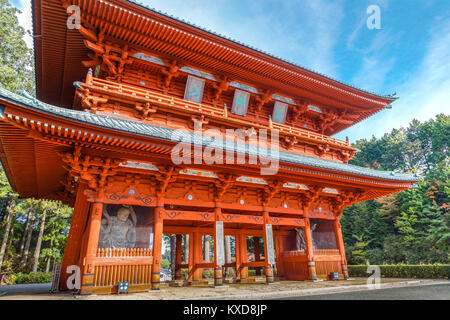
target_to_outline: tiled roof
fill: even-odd
[[[190,141],[195,141],[198,136],[186,131],[172,129],[129,120],[120,119],[104,115],[93,114],[88,112],[76,111],[58,107],[44,103],[27,94],[19,95],[0,88],[0,100],[7,101],[14,104],[34,110],[82,123],[126,133],[176,142],[180,139],[185,142]],[[421,178],[417,175],[403,174],[375,170],[348,164],[301,155],[283,151],[279,151],[279,162],[290,163],[309,167],[335,171],[374,178],[384,179],[394,181],[417,181]],[[272,149],[256,148],[257,147],[249,148],[249,144],[236,143],[233,150],[238,153],[257,156],[263,158],[271,158],[270,155],[275,156],[276,154]],[[203,137],[203,145],[212,148],[218,147],[226,151],[226,144],[221,140],[214,140],[210,137]],[[173,139],[176,131],[178,139]],[[2,116],[3,110],[0,110],[0,116]]]

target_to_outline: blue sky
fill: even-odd
[[[450,114],[450,0],[308,0],[195,0],[140,0],[144,4],[214,31],[355,86],[381,94],[397,93],[400,99],[394,103],[392,109],[383,111],[335,136],[339,138],[349,137],[351,141],[363,138],[379,137],[392,129],[407,125],[414,118],[425,121],[440,113]],[[369,5],[378,5],[381,10],[381,29],[369,30],[365,23],[369,16],[366,11]],[[32,24],[28,0],[12,0],[13,4],[24,11],[20,18],[22,25],[27,28]]]

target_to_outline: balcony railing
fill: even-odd
[[[236,118],[228,114],[227,108],[218,108],[213,106],[191,102],[186,100],[161,93],[151,90],[131,85],[106,80],[89,76],[86,78],[86,84],[88,85],[111,90],[116,91],[120,93],[155,101],[167,104],[173,107],[214,116],[224,118],[254,126],[252,123]],[[328,143],[343,147],[349,147],[349,142],[324,135],[307,130],[286,125],[275,123],[269,120],[269,127],[277,129],[282,133],[299,137],[304,139],[311,140],[321,143]]]

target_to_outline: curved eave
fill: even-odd
[[[0,118],[5,120],[5,105],[22,108],[25,113],[29,113],[29,118],[33,114],[42,114],[61,121],[70,121],[78,124],[80,128],[94,128],[128,134],[132,139],[145,138],[151,138],[175,144],[172,138],[173,129],[145,124],[138,122],[61,108],[43,103],[35,99],[17,95],[0,88],[0,103],[5,103],[0,108]],[[417,175],[396,174],[389,172],[379,171],[341,163],[287,152],[279,151],[280,172],[302,175],[315,175],[321,179],[340,179],[350,183],[373,184],[380,187],[407,188],[420,179]],[[235,153],[255,155],[259,156],[268,154],[275,155],[271,149],[267,150],[261,149],[256,152],[248,148],[248,144],[236,144]],[[223,143],[206,141],[203,145],[211,148],[221,146],[224,150]],[[193,142],[193,133],[182,131],[186,138]],[[294,165],[290,168],[289,164]]]

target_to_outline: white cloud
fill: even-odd
[[[353,78],[352,82],[355,86],[364,88],[367,90],[374,92],[379,92],[383,85],[388,74],[394,66],[395,60],[394,56],[388,59],[381,58],[377,55],[370,56],[364,56],[362,66]]]
[[[397,92],[400,99],[393,103],[393,109],[383,111],[373,117],[369,120],[364,121],[336,135],[341,138],[347,135],[353,140],[364,138],[370,138],[369,134],[373,134],[378,137],[394,128],[405,127],[415,118],[421,121],[426,121],[440,113],[450,114],[450,26],[450,18],[444,19],[436,19],[434,26],[429,32],[430,39],[428,43],[424,57],[415,72],[412,72],[398,88]]]

